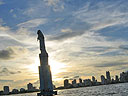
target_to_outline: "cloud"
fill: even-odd
[[[50,5],[53,9],[53,11],[56,11],[54,12],[58,11],[62,11],[64,8],[64,2],[61,1],[63,0],[44,0],[49,7]]]
[[[0,5],[6,4],[2,1],[4,0],[0,0]]]
[[[7,31],[11,29],[7,26],[1,26],[0,24],[0,31]]]
[[[28,27],[26,28],[38,27],[38,26],[46,23],[48,21],[44,18],[39,18],[30,20],[27,21],[19,24],[16,26],[25,28]]]
[[[72,30],[68,28],[66,29],[61,29],[61,32],[72,32]]]
[[[120,45],[119,47],[120,49],[127,50],[128,52],[128,45]]]
[[[0,50],[0,60],[6,60],[13,59],[24,55],[29,52],[28,51],[26,48],[25,48],[17,46],[11,46],[7,48],[6,49]]]
[[[64,76],[66,77],[62,77],[65,78],[70,78],[68,76]]]
[[[64,41],[62,40],[70,39],[74,37],[83,35],[85,32],[81,32],[83,31],[79,32],[65,32],[61,34],[52,36],[49,36],[48,40],[55,40],[60,41],[58,40]]]
[[[5,67],[3,68],[2,68],[0,72],[0,76],[5,76],[17,74],[22,72],[20,71],[11,71],[7,68]]]
[[[15,81],[13,80],[8,80],[0,79],[0,82],[3,83],[10,82],[10,83]]]
[[[12,49],[8,48],[10,49],[4,50],[0,50],[0,59],[9,59],[13,57],[11,55],[14,53]]]
[[[10,30],[10,27],[6,26],[3,26],[5,23],[1,17],[0,19],[0,34],[2,31],[6,31]]]
[[[117,3],[109,1],[107,2],[103,1],[101,2],[95,2],[95,4],[92,3],[94,2],[90,2],[88,3],[83,7],[79,9],[80,10],[74,12],[73,15],[74,16],[78,19],[82,21],[87,22],[92,25],[91,31],[92,30],[99,30],[107,27],[120,25],[123,26],[121,25],[127,26],[128,24],[128,12],[125,11],[125,12],[122,11],[123,7],[125,9],[127,5],[127,3],[120,1],[115,2]]]
[[[64,10],[64,1],[60,0],[40,0],[34,1],[34,0],[31,2],[32,1],[29,2],[28,0],[29,4],[28,2],[28,7],[24,10],[23,14],[29,17],[33,18],[34,16],[34,18],[41,17],[49,17],[50,15],[54,15],[50,13],[55,12],[60,12]]]
[[[120,62],[116,61],[118,62],[114,62],[104,63],[103,61],[103,64],[99,64],[94,67],[110,67],[119,66],[128,65],[128,62]]]
[[[75,76],[72,78],[79,78],[79,76]]]

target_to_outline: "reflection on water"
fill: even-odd
[[[120,84],[106,85],[98,86],[88,87],[78,88],[68,89],[62,90],[58,90],[58,95],[56,96],[128,96],[128,83],[124,83]],[[26,94],[11,95],[9,96],[36,96],[37,93],[28,93]]]

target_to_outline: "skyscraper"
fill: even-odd
[[[94,76],[92,76],[92,82],[96,82],[96,80]]]
[[[68,88],[69,84],[69,80],[67,79],[65,79],[64,82],[64,87],[67,88]]]
[[[72,84],[76,84],[76,80],[75,78],[72,82]]]
[[[9,93],[9,86],[4,86],[3,89],[4,89],[3,93],[6,95],[10,94]]]
[[[34,84],[31,83],[27,84],[27,87],[28,91],[33,91],[34,89],[33,85]]]
[[[105,75],[101,75],[101,84],[104,84],[102,85],[106,84],[106,80],[104,76]]]
[[[119,78],[117,74],[115,77],[115,82],[118,83],[119,82]]]
[[[111,79],[110,72],[108,71],[106,71],[106,75],[107,83],[111,83]]]
[[[82,83],[82,79],[80,77],[79,79],[79,83]]]

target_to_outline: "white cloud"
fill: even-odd
[[[6,31],[10,30],[10,27],[6,26],[3,26],[5,23],[1,17],[0,20],[0,33],[4,32],[2,31]]]
[[[45,0],[45,1],[47,5],[52,7],[53,9],[53,11],[62,11],[64,8],[64,2],[63,2],[60,0]]]
[[[26,28],[37,27],[41,25],[46,23],[47,21],[47,19],[43,18],[39,18],[30,20],[27,21],[19,24],[16,26]]]
[[[58,4],[60,0],[45,0],[45,3],[46,1],[48,5],[51,6],[56,6],[57,2]]]
[[[73,17],[74,16],[78,19],[82,21],[87,22],[92,25],[93,29],[92,27],[92,30],[97,30],[111,26],[118,25],[128,25],[128,12],[125,12],[121,11],[121,8],[125,8],[126,5],[122,6],[120,5],[119,7],[120,1],[119,1],[115,3],[98,2],[93,6],[92,7],[90,3],[90,6],[88,3],[82,8],[81,8],[77,11],[73,13]]]
[[[66,29],[61,29],[61,32],[72,32],[72,30],[68,28]]]
[[[52,10],[53,11],[56,12],[60,11],[59,12],[64,10],[64,2],[61,0],[36,0],[38,1],[31,2],[29,3],[28,8],[24,10],[23,14],[28,16],[29,17],[33,17],[31,18],[36,17],[46,17],[50,15],[51,15]]]
[[[14,9],[12,9],[9,11],[10,13],[14,12]]]
[[[11,29],[7,26],[0,26],[0,31],[7,31]]]

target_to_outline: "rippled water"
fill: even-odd
[[[128,96],[128,83],[123,83],[121,84],[106,85],[98,86],[88,87],[76,88],[70,89],[58,90],[58,95],[56,96]],[[29,93],[27,94],[23,94],[13,95],[9,95],[12,96],[36,96],[36,93]]]

